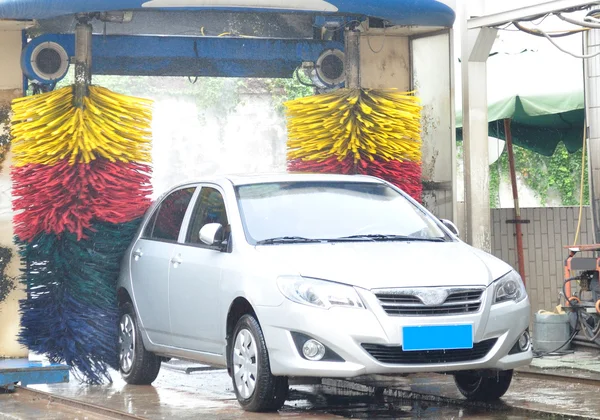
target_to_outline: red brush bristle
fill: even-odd
[[[23,241],[29,241],[42,232],[58,234],[69,232],[77,234],[79,239],[84,237],[84,230],[90,228],[93,220],[111,223],[122,223],[130,221],[142,215],[149,206],[151,190],[150,179],[151,168],[147,165],[135,163],[113,163],[99,158],[89,164],[70,165],[66,160],[51,166],[32,164],[21,167],[13,167],[11,174],[13,182],[13,209],[17,213],[14,218],[15,234]]]
[[[395,185],[420,202],[422,199],[422,180],[421,182],[422,171],[421,164],[408,161],[402,162],[394,160],[390,161],[385,161],[377,158],[373,161],[367,160],[361,160],[355,163],[353,158],[346,159],[340,162],[335,156],[322,161],[311,161],[295,160],[288,162],[288,170],[292,172],[334,174],[358,174],[374,176],[385,180]]]

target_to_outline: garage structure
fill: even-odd
[[[455,216],[455,157],[452,52],[453,4],[432,0],[383,0],[373,1],[345,0],[279,1],[275,0],[239,1],[214,0],[92,1],[9,0],[0,3],[0,45],[5,58],[0,65],[0,107],[6,109],[12,99],[23,95],[32,82],[38,91],[51,91],[72,64],[86,62],[91,74],[112,75],[182,77],[292,77],[297,69],[305,69],[324,90],[345,86],[371,88],[397,88],[403,91],[415,89],[423,104],[423,160],[424,202],[438,217],[453,220]],[[18,345],[16,339],[19,329],[18,301],[23,295],[23,290],[16,290],[0,307],[0,357],[27,357],[27,351]],[[0,245],[12,246],[12,214],[9,202],[3,198],[11,196],[7,171],[11,161],[9,153],[1,176],[3,199],[0,205]],[[18,263],[14,260],[9,269],[12,276],[18,276]]]

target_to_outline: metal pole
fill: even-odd
[[[91,83],[92,45],[92,25],[83,19],[76,25],[75,36],[75,84],[74,101],[76,107],[83,108],[83,100],[88,94],[88,87]]]
[[[511,119],[504,119],[504,125],[508,154],[511,182],[514,204],[515,224],[517,249],[518,269],[524,283],[526,279],[525,272],[523,242],[521,224],[521,216],[518,191],[513,148],[511,126]]]
[[[345,61],[346,83],[346,88],[351,89],[361,89],[360,70],[360,32],[354,28],[350,28],[345,33]],[[358,162],[355,161],[353,171],[354,175],[358,173]]]
[[[361,87],[360,76],[360,32],[355,29],[348,29],[345,34],[345,53],[346,87],[352,89],[357,89]]]
[[[489,190],[489,152],[488,147],[487,60],[497,34],[497,29],[489,28],[467,30],[466,22],[463,22],[462,53],[463,115],[464,163],[467,242],[473,246],[487,252],[491,252],[491,216]],[[463,2],[465,20],[470,16],[483,14],[483,2]]]
[[[600,56],[584,60],[585,84],[586,112],[586,120],[589,128],[588,155],[590,198],[594,236],[594,243],[600,243],[600,92],[598,89],[598,81],[600,77]],[[584,36],[584,49],[586,54],[592,54],[600,51],[600,30],[596,29],[590,29]]]

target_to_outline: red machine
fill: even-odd
[[[600,344],[600,258],[598,254],[600,250],[600,244],[592,245],[566,246],[569,251],[569,255],[565,262],[563,292],[565,299],[565,309],[575,315],[572,319],[575,328],[579,328],[589,340]],[[588,253],[586,257],[576,257],[580,253]],[[573,282],[578,282],[576,287],[571,286]]]

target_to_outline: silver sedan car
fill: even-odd
[[[248,411],[279,410],[288,395],[288,378],[313,381],[317,378],[352,378],[377,374],[398,375],[420,372],[452,373],[459,390],[470,400],[493,400],[502,397],[511,383],[513,369],[530,363],[532,354],[529,336],[530,304],[521,278],[509,265],[460,241],[454,224],[439,220],[397,188],[377,178],[359,176],[287,175],[235,177],[194,182],[176,187],[160,198],[149,210],[124,259],[118,289],[120,308],[120,368],[123,378],[130,384],[152,384],[164,359],[179,358],[228,368],[239,403]]]

